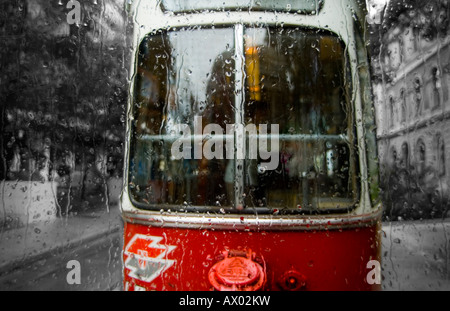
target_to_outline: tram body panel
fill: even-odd
[[[252,251],[265,268],[265,283],[261,290],[289,290],[283,287],[288,272],[295,272],[305,278],[305,285],[296,290],[380,290],[380,285],[367,283],[367,277],[370,271],[367,267],[368,261],[380,259],[378,233],[380,228],[377,224],[356,228],[336,230],[292,231],[262,231],[258,232],[227,230],[163,228],[127,223],[124,245],[130,246],[136,243],[132,239],[137,236],[160,237],[159,244],[166,250],[171,249],[165,256],[161,264],[166,266],[152,281],[147,282],[132,272],[137,270],[146,271],[144,262],[139,269],[129,259],[133,252],[126,251],[124,255],[125,269],[124,287],[130,290],[137,288],[148,290],[202,291],[215,290],[208,278],[208,274],[214,264],[218,262],[223,251]],[[153,257],[149,245],[153,242],[142,243],[141,250]],[[151,258],[146,265],[151,265]]]

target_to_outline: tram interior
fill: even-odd
[[[358,168],[354,145],[354,123],[350,97],[351,89],[344,47],[338,36],[327,32],[298,28],[269,28],[247,27],[243,32],[244,50],[240,52],[245,57],[242,73],[235,69],[235,34],[233,28],[189,28],[149,35],[141,44],[138,60],[138,69],[135,87],[134,122],[130,163],[129,188],[133,201],[158,209],[162,206],[185,206],[234,207],[236,189],[242,188],[245,206],[249,208],[269,208],[279,210],[322,211],[351,208],[355,204],[358,194],[357,182]],[[174,124],[188,124],[194,134],[194,116],[202,116],[202,127],[214,123],[225,129],[227,124],[234,124],[237,116],[242,118],[244,124],[255,124],[258,129],[261,124],[279,124],[279,164],[276,170],[260,171],[257,166],[263,159],[245,159],[244,164],[244,177],[238,181],[234,173],[235,159],[205,159],[174,159],[171,153],[172,140],[166,138],[174,134]],[[240,74],[244,77],[242,103],[236,103],[237,85]]]

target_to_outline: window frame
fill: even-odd
[[[244,185],[245,187],[244,163],[248,159],[238,160],[235,155],[235,201],[234,206],[228,207],[220,207],[208,205],[202,206],[193,206],[187,205],[183,206],[154,203],[155,204],[149,204],[137,202],[129,190],[131,202],[139,208],[146,210],[169,210],[195,212],[241,213],[258,214],[273,213],[273,209],[269,206],[265,207],[246,207],[240,210],[239,206],[244,206],[243,197]],[[356,150],[358,148],[357,139],[355,115],[353,108],[351,108],[352,120],[349,124],[352,128],[345,129],[352,132],[352,141],[347,137],[341,136],[337,139],[342,139],[348,143],[349,147],[355,149],[352,153],[353,160],[355,168],[353,173],[355,176],[349,175],[349,179],[352,179],[353,188],[351,189],[354,193],[354,201],[351,207],[341,208],[306,210],[302,210],[286,209],[285,214],[321,214],[349,212],[355,208],[359,202],[361,193],[359,176],[360,166],[359,156]],[[243,69],[245,61],[245,41],[244,36],[246,28],[256,27],[255,26],[242,23],[218,25],[211,27],[204,27],[201,29],[218,28],[234,28],[234,33],[235,45],[234,49],[235,63],[235,77],[240,76],[244,77]],[[237,108],[235,111],[235,124],[243,124],[245,128],[245,90],[246,86],[244,80],[235,78],[235,105]],[[306,30],[316,29],[318,31],[324,31],[329,33],[335,35],[344,46],[344,51],[343,55],[346,59],[347,64],[349,57],[345,41],[336,33],[329,30],[317,28],[310,26],[302,26],[298,25],[291,27]],[[346,81],[346,92],[353,95],[353,82],[351,78],[351,66],[348,64],[343,67]],[[130,144],[132,151],[136,143],[136,135],[132,133],[136,127],[133,122],[131,134],[131,142]],[[135,108],[136,98],[139,93],[135,91],[133,94],[131,115],[135,115]],[[131,180],[131,162],[133,158],[133,152],[131,152],[128,164],[128,179]],[[348,107],[352,107],[354,103],[352,99],[348,98],[347,103]],[[148,33],[139,44],[139,48],[146,38],[152,34]],[[272,28],[276,28],[276,25],[269,24],[265,27]],[[178,29],[159,31],[166,32],[178,31]],[[135,59],[139,62],[139,56]]]

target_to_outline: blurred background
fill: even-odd
[[[80,1],[80,23],[69,24],[67,17],[73,6],[67,6],[68,1],[56,0],[2,0],[0,4],[1,70],[0,78],[1,124],[2,134],[0,138],[1,157],[0,164],[1,193],[0,224],[0,289],[72,289],[66,282],[66,262],[71,259],[80,260],[82,266],[91,267],[92,272],[84,271],[83,276],[96,279],[91,281],[82,280],[83,288],[109,289],[120,285],[121,269],[120,220],[118,208],[118,201],[122,185],[123,142],[125,132],[127,85],[130,52],[128,42],[130,36],[124,1]],[[42,259],[46,269],[42,281],[37,273],[27,272],[28,268],[35,272],[37,259]],[[86,262],[96,257],[101,258],[98,266]],[[103,268],[105,259],[109,259],[110,269]],[[60,267],[60,274],[54,267]]]

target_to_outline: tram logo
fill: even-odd
[[[172,144],[171,151],[173,158],[177,160],[184,159],[225,159],[231,160],[258,159],[258,150],[259,152],[259,158],[263,160],[270,160],[267,162],[261,162],[259,166],[262,170],[274,170],[278,167],[279,161],[279,124],[270,124],[270,133],[268,133],[268,124],[260,124],[258,127],[254,124],[247,124],[244,128],[244,124],[227,124],[225,131],[220,125],[212,123],[203,127],[202,122],[202,117],[196,116],[194,119],[194,135],[191,135],[191,130],[188,124],[175,124],[176,132],[182,135]]]
[[[124,253],[127,257],[124,264],[126,268],[130,270],[129,276],[138,280],[150,283],[151,282],[174,264],[175,260],[168,259],[168,254],[172,252],[176,247],[171,245],[161,245],[160,243],[163,238],[156,236],[149,236],[141,234],[135,234],[126,247]]]

